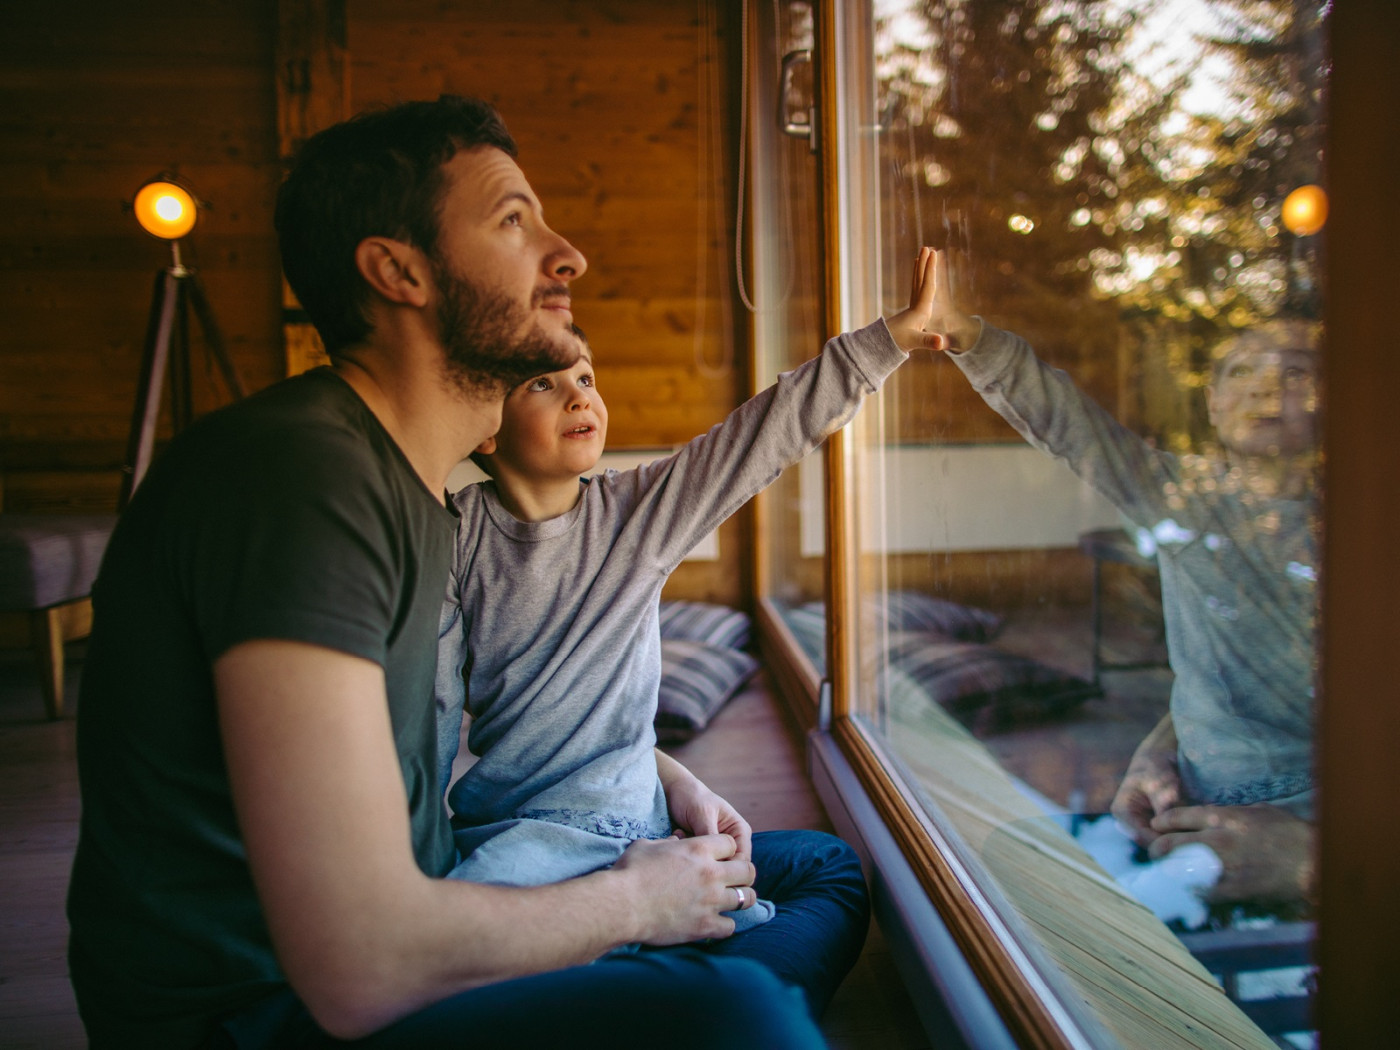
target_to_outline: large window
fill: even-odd
[[[821,206],[812,140],[814,112],[814,30],[812,6],[805,2],[755,4],[750,107],[753,146],[749,178],[753,235],[752,314],[757,348],[755,384],[760,388],[818,352],[824,337]],[[823,663],[825,647],[824,471],[820,450],[780,477],[758,500],[762,542],[757,566],[768,626],[783,632],[799,657],[795,666],[801,679],[792,688],[810,708],[816,704],[816,676],[811,667]]]
[[[902,307],[911,259],[921,243],[948,251],[958,306],[984,319],[983,339],[956,363],[940,354],[916,354],[841,439],[839,477],[799,471],[788,500],[796,521],[767,521],[775,551],[765,594],[823,675],[827,634],[854,657],[832,677],[838,736],[874,761],[927,840],[928,883],[946,914],[955,911],[1014,1032],[1031,1044],[1311,1046],[1314,714],[1321,239],[1324,9],[1287,0],[1174,0],[1134,5],[1096,0],[883,0],[829,5],[834,139],[825,169],[839,248],[828,283],[845,328]],[[824,490],[851,529],[829,551],[842,600],[824,600],[797,569],[824,541],[812,500]]]

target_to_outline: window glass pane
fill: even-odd
[[[885,0],[840,6],[845,166],[862,193],[846,195],[851,325],[903,307],[918,245],[947,249],[958,307],[985,320],[980,341],[956,362],[939,353],[917,353],[858,421],[850,493],[858,526],[859,674],[856,717],[874,729],[1022,947],[1097,1041],[1135,1045],[1309,1045],[1312,848],[1319,355],[1324,8],[1286,0],[1163,0],[1155,5],[1076,0]]]
[[[749,111],[752,129],[751,190],[753,233],[753,284],[757,383],[760,389],[820,350],[823,336],[822,273],[819,252],[821,230],[815,159],[800,126],[811,120],[813,24],[810,3],[754,4],[756,27]],[[821,453],[817,452],[781,476],[762,496],[760,592],[788,619],[805,653],[820,667],[824,651],[821,605],[824,591],[824,492]]]

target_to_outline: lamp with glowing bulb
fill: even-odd
[[[202,331],[206,350],[219,367],[230,396],[235,399],[243,397],[242,384],[227,353],[220,330],[196,272],[183,264],[179,242],[195,228],[201,205],[192,192],[172,176],[162,174],[141,186],[130,206],[143,230],[170,243],[171,263],[157,272],[123,475],[120,505],[124,507],[144,476],[153,455],[165,377],[169,373],[172,429],[176,434],[192,421],[193,412],[190,376],[188,311],[192,306]]]

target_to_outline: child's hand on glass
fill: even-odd
[[[904,350],[926,349],[959,352],[969,349],[980,335],[980,321],[961,312],[954,302],[947,252],[923,246],[915,260],[909,308],[886,319],[886,324],[897,344]]]

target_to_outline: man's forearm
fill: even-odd
[[[514,890],[430,878],[418,869],[410,847],[409,808],[384,699],[382,671],[371,662],[304,645],[256,641],[230,651],[215,664],[225,756],[251,871],[279,960],[289,981],[320,1024],[337,1037],[363,1035],[426,1003],[477,985],[590,960],[614,946],[652,936],[642,911],[657,890],[626,870],[603,872],[566,884]]]

